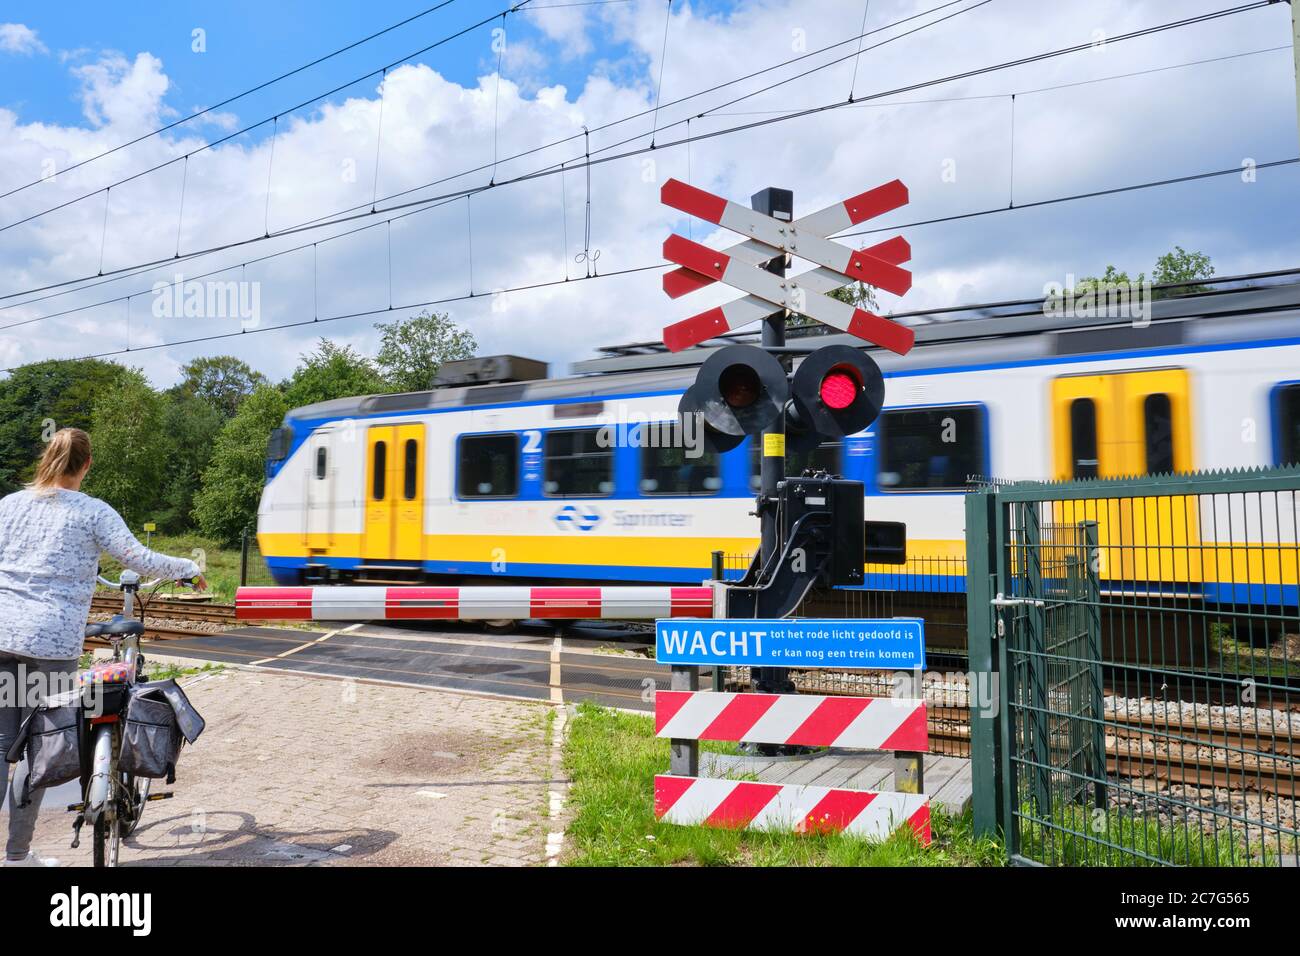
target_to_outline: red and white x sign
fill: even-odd
[[[853,250],[826,237],[908,203],[908,192],[898,179],[789,223],[770,217],[671,178],[660,189],[663,203],[749,237],[746,241],[724,250],[714,250],[675,234],[664,243],[664,257],[682,267],[663,276],[664,291],[673,299],[718,280],[750,294],[664,328],[664,345],[675,352],[772,314],[773,306],[788,308],[900,354],[909,352],[915,335],[910,328],[829,297],[826,293],[856,280],[902,295],[911,287],[911,273],[899,266],[910,258],[910,245],[899,236],[863,250]],[[781,277],[756,267],[785,252],[816,263],[816,268],[794,277]]]

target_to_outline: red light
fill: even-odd
[[[823,403],[831,409],[841,410],[850,407],[858,396],[861,385],[854,373],[844,369],[832,369],[822,380],[820,386],[820,396]]]

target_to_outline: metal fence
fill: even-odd
[[[252,532],[245,532],[241,537],[239,582],[240,586],[271,586],[275,584],[257,541],[256,534]]]
[[[990,487],[967,496],[967,531],[970,565],[968,608],[972,668],[996,674],[997,693],[971,711],[976,826],[981,832],[1001,831],[1014,861],[1055,864],[1295,865],[1300,837],[1300,761],[1296,748],[1300,722],[1300,467],[1246,472]]]

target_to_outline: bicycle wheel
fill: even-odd
[[[93,846],[93,866],[97,868],[106,867],[116,867],[118,863],[121,832],[118,820],[106,821],[102,817],[94,823]]]

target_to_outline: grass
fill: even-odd
[[[238,545],[227,549],[215,541],[196,534],[169,535],[153,534],[148,543],[150,549],[173,556],[194,558],[204,566],[213,602],[233,603],[236,589],[239,585],[240,567],[240,550]],[[253,585],[271,585],[273,581],[256,547],[250,547],[248,584]],[[122,567],[114,560],[106,556],[103,560],[101,573],[111,580],[116,580]]]
[[[619,712],[584,703],[579,707],[564,746],[565,766],[571,780],[570,801],[575,814],[567,830],[569,848],[564,861],[570,865],[607,866],[656,866],[679,865],[726,866],[1001,866],[1005,852],[997,841],[974,838],[969,814],[954,818],[932,807],[932,846],[924,848],[906,830],[881,843],[839,834],[806,835],[687,827],[660,823],[653,814],[653,777],[668,772],[669,742],[654,737],[651,717]]]

